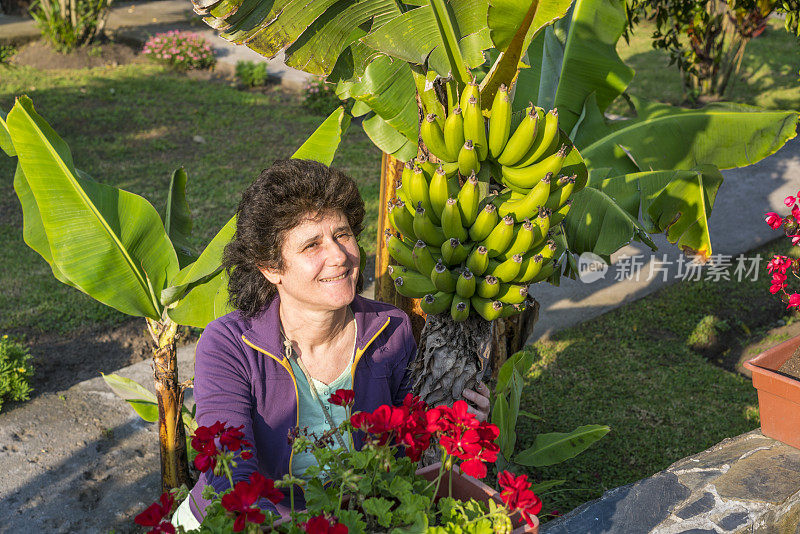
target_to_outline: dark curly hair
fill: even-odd
[[[263,171],[244,192],[238,207],[235,236],[224,248],[222,264],[228,275],[229,304],[248,317],[256,317],[272,299],[278,290],[265,278],[259,268],[267,267],[278,270],[283,268],[282,246],[287,232],[301,224],[307,216],[339,211],[345,215],[355,237],[360,235],[365,212],[364,204],[354,181],[344,173],[312,160],[287,159],[276,161],[271,167]],[[359,275],[358,292],[363,284],[363,277]]]

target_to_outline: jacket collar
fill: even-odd
[[[276,296],[261,314],[252,319],[250,323],[250,329],[245,331],[243,335],[249,342],[266,352],[276,360],[283,362],[285,358],[280,332],[280,318],[279,314],[280,302],[280,297]],[[356,319],[357,327],[357,349],[360,354],[373,340],[378,332],[383,329],[391,317],[387,314],[378,312],[369,300],[357,294],[350,305]]]

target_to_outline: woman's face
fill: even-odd
[[[311,310],[337,310],[350,304],[355,296],[359,270],[360,255],[356,239],[344,214],[338,211],[304,219],[301,223],[286,234],[282,248],[283,268],[280,272],[269,269],[261,269],[264,276],[277,287],[281,300]]]

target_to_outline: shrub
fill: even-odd
[[[0,338],[0,411],[4,400],[21,401],[28,400],[31,389],[28,382],[33,373],[33,368],[29,361],[31,357],[26,347],[11,339],[6,334]]]
[[[240,82],[249,87],[265,86],[268,79],[267,67],[266,63],[255,63],[251,61],[238,61],[236,65],[235,73]]]
[[[16,48],[11,45],[0,45],[0,66],[7,67],[10,65],[10,60],[12,56],[16,53]]]
[[[304,95],[303,106],[312,113],[326,116],[333,112],[336,108],[343,104],[335,93],[333,85],[325,82],[321,79],[315,79],[308,84],[304,90]]]
[[[147,56],[153,60],[167,65],[178,70],[201,69],[211,68],[216,64],[216,59],[210,46],[204,38],[197,34],[192,32],[174,30],[169,32],[157,34],[149,39],[143,47],[142,54]]]
[[[39,0],[32,5],[30,12],[44,38],[48,40],[57,51],[65,53],[92,42],[102,33],[110,4],[109,0],[60,0],[56,2],[49,0]]]

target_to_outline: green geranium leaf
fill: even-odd
[[[380,525],[387,528],[391,526],[392,520],[392,514],[391,510],[393,503],[386,499],[379,497],[373,497],[364,500],[362,507],[366,513],[374,516]]]

